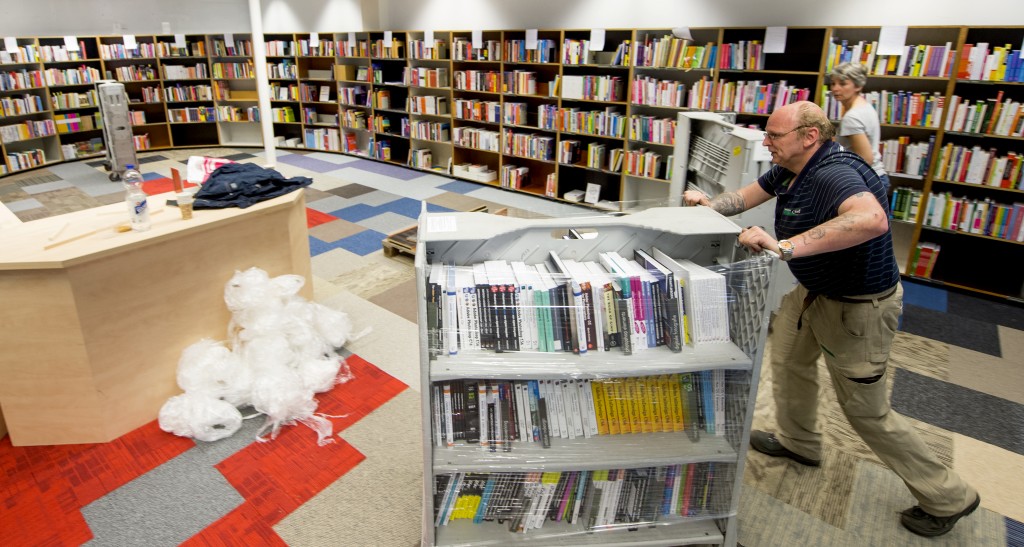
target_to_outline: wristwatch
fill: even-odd
[[[778,243],[780,258],[782,261],[787,262],[793,258],[794,249],[795,247],[793,243],[788,240],[784,239],[778,241]]]

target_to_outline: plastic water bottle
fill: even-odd
[[[130,224],[133,231],[145,231],[150,229],[151,225],[148,207],[147,196],[142,188],[143,178],[140,172],[136,170],[134,164],[128,164],[126,169],[122,176],[122,180],[126,187],[126,201],[129,212],[130,220]]]

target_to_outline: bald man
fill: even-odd
[[[822,436],[818,421],[817,359],[823,354],[839,403],[854,429],[881,460],[900,477],[920,504],[900,513],[902,525],[922,536],[938,536],[949,532],[960,518],[972,513],[981,503],[978,493],[936,458],[904,418],[890,408],[886,385],[889,352],[902,310],[902,289],[888,222],[888,200],[880,177],[861,157],[832,141],[835,129],[822,110],[814,103],[803,101],[780,107],[768,118],[763,143],[771,154],[773,167],[756,181],[734,192],[726,192],[710,200],[702,192],[684,192],[686,204],[708,206],[724,215],[735,215],[775,197],[775,239],[760,227],[744,228],[739,242],[754,251],[770,250],[787,262],[799,284],[784,297],[772,324],[770,361],[777,414],[777,432],[752,431],[751,447],[760,452],[811,466],[821,465]]]

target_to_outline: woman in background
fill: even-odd
[[[843,105],[843,114],[837,132],[836,140],[845,148],[861,156],[877,172],[887,190],[890,183],[882,161],[879,149],[880,129],[878,114],[870,104],[861,96],[861,92],[867,81],[867,70],[862,64],[846,62],[835,66],[829,75],[830,79],[830,89],[833,97]]]

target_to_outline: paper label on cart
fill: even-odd
[[[450,215],[445,215],[441,216],[429,216],[427,219],[427,228],[428,232],[453,232],[457,230],[457,221],[455,217]]]

